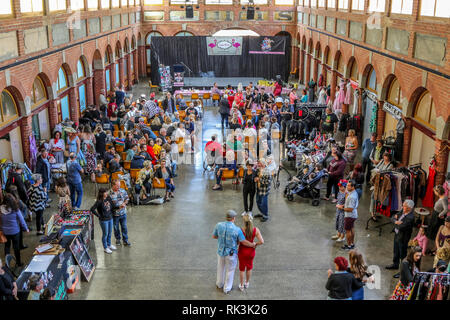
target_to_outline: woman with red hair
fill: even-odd
[[[362,282],[357,281],[353,274],[348,272],[348,262],[346,258],[340,256],[335,258],[334,261],[336,271],[334,273],[330,268],[328,271],[328,280],[325,288],[329,291],[327,299],[330,300],[352,300],[352,294],[354,290],[358,290],[363,286]]]

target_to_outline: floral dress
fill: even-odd
[[[85,169],[86,173],[90,175],[95,172],[97,164],[95,147],[92,140],[88,140],[84,139],[82,145],[82,149],[86,162]]]
[[[345,214],[343,209],[340,209],[336,208],[336,224],[335,222],[337,232],[341,233],[339,234],[343,234],[345,233],[344,226],[344,220]],[[337,198],[337,205],[344,205],[345,203],[345,193],[339,192]]]

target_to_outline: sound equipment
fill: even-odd
[[[191,5],[187,5],[186,8],[186,18],[190,18],[188,19],[194,18],[193,6]]]
[[[255,8],[253,7],[247,7],[247,20],[254,20],[255,12]]]

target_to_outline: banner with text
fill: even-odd
[[[242,41],[243,41],[242,37],[206,37],[208,55],[242,55]]]
[[[278,36],[272,37],[251,37],[249,43],[249,54],[274,54],[285,55],[286,42],[286,38]]]

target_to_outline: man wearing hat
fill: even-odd
[[[217,271],[217,278],[216,285],[218,289],[223,289],[224,293],[227,294],[232,290],[235,269],[237,265],[238,244],[250,247],[255,248],[255,244],[245,239],[245,237],[241,229],[234,224],[237,213],[233,210],[228,210],[226,214],[226,221],[218,223],[215,227],[213,233],[213,238],[218,240],[218,249],[217,254],[218,258]]]

